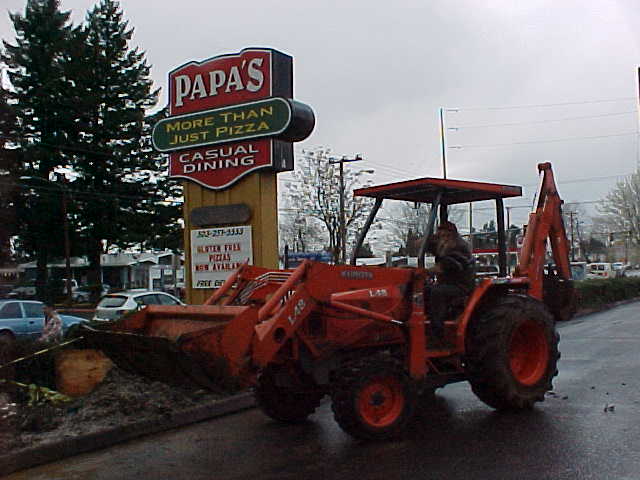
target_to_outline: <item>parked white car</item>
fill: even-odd
[[[35,284],[22,284],[24,285],[19,285],[14,288],[9,294],[9,298],[24,299],[28,299],[35,298],[36,294],[36,288]]]
[[[72,291],[72,300],[76,303],[83,303],[88,302],[91,296],[91,293],[87,287],[79,287]],[[109,285],[102,284],[101,296],[105,295],[109,293],[110,289]]]
[[[586,279],[601,279],[614,278],[616,275],[611,263],[599,262],[601,263],[591,263],[587,265],[587,270]]]
[[[93,321],[113,321],[118,319],[127,313],[140,309],[148,305],[185,305],[182,301],[170,294],[162,292],[143,290],[133,290],[122,292],[104,295],[97,305]]]

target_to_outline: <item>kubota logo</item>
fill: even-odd
[[[288,318],[289,323],[293,326],[298,319],[298,318],[303,311],[306,306],[306,303],[304,299],[299,299],[295,305],[294,308],[293,315],[290,315]]]

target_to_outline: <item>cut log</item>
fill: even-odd
[[[69,396],[74,397],[84,396],[93,391],[96,386],[102,382],[113,365],[110,359],[99,350],[89,349],[71,349],[60,352],[55,359],[56,380],[57,390],[62,393]]]

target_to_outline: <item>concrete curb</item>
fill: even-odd
[[[103,448],[139,437],[168,430],[224,415],[233,413],[254,407],[255,403],[253,396],[249,391],[223,399],[211,404],[202,405],[178,412],[165,419],[156,419],[129,424],[71,438],[66,438],[59,441],[21,450],[11,454],[0,455],[0,477],[4,476],[17,471],[56,461],[79,454]]]
[[[598,313],[604,311],[623,305],[640,301],[640,297],[635,297],[633,298],[619,301],[593,308],[580,310],[573,316],[571,320],[578,318],[595,313]]]

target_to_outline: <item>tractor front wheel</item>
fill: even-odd
[[[383,354],[362,358],[345,366],[337,372],[335,384],[332,395],[332,408],[335,419],[342,429],[355,438],[370,440],[380,440],[394,437],[400,434],[413,415],[417,396],[414,388],[400,361]]]
[[[284,366],[267,366],[259,376],[254,392],[255,398],[258,405],[265,414],[275,420],[286,423],[299,423],[303,421],[317,409],[324,394],[314,385],[303,383],[288,372]]]
[[[544,401],[544,394],[552,388],[552,379],[557,373],[557,362],[560,355],[558,351],[558,336],[553,318],[542,302],[524,295],[510,295],[503,299],[471,324],[466,342],[467,355],[465,361],[467,371],[473,392],[485,403],[498,410],[515,410],[531,408],[535,402]]]

